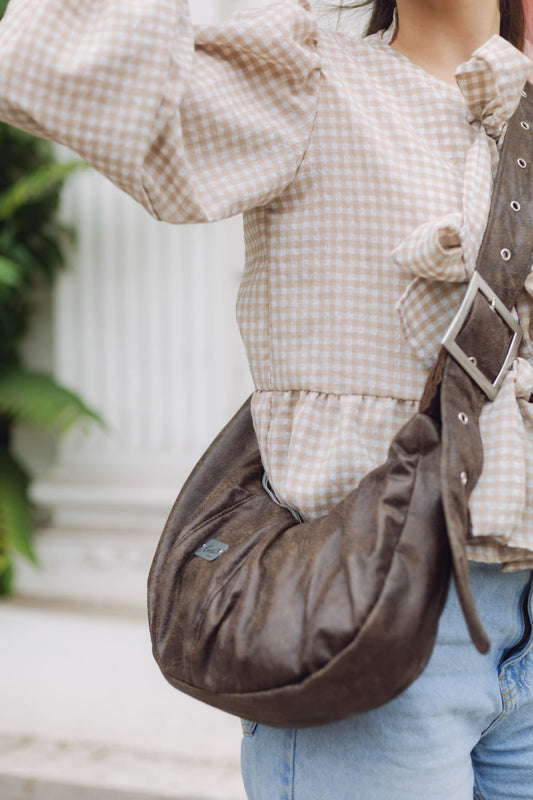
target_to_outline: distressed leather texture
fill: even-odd
[[[148,612],[154,656],[167,680],[175,687],[222,710],[275,727],[298,728],[328,723],[380,706],[402,692],[423,671],[433,648],[452,573],[474,645],[485,653],[490,644],[481,623],[470,590],[465,544],[469,531],[468,499],[481,473],[483,457],[478,422],[486,395],[443,349],[429,377],[418,411],[392,441],[387,461],[369,474],[330,513],[314,521],[298,523],[290,511],[274,502],[262,487],[263,469],[247,401],[213,443],[188,478],[170,514],[154,558],[148,581]],[[533,144],[533,86],[526,84],[527,95],[510,122],[499,167],[489,218],[476,269],[510,309],[531,267],[533,219]],[[479,293],[457,341],[491,379],[498,373],[510,339],[508,328]],[[212,538],[229,546],[211,562],[194,553]],[[502,261],[501,249],[510,249],[511,259]],[[520,201],[520,213],[510,207],[513,200]],[[522,128],[521,121],[530,121],[531,130]]]

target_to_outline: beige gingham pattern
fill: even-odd
[[[201,222],[229,216],[267,201],[281,192],[293,178],[308,142],[316,109],[319,60],[313,43],[318,33],[314,18],[294,3],[282,4],[275,10],[235,16],[226,27],[192,27],[186,5],[173,0],[13,0],[0,27],[0,117],[31,132],[68,145],[157,216],[171,222]]]
[[[518,103],[531,63],[501,38],[493,37],[457,71],[458,88],[437,80],[390,47],[392,29],[361,41],[319,30],[306,5],[288,0],[255,12],[238,13],[226,25],[193,27],[181,0],[12,0],[0,30],[0,119],[69,145],[162,220],[177,222],[210,220],[244,211],[247,261],[238,299],[238,316],[256,386],[252,409],[266,469],[279,497],[311,517],[324,513],[385,457],[392,436],[414,411],[445,325],[455,311],[475,261],[489,206],[492,181],[507,120]],[[522,352],[497,401],[481,416],[486,467],[472,498],[473,538],[468,550],[472,559],[502,562],[507,570],[533,565],[533,424],[528,394],[533,386],[530,331],[532,279],[516,307],[526,331]]]

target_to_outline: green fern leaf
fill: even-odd
[[[9,550],[16,550],[37,564],[36,555],[31,543],[32,521],[31,505],[28,495],[29,478],[22,466],[6,452],[0,452],[0,554],[9,560]],[[0,573],[7,570],[8,565],[4,564],[5,570],[0,569]]]
[[[0,286],[3,285],[11,287],[17,286],[20,282],[21,275],[20,273],[20,269],[16,262],[11,259],[4,256],[0,255]]]
[[[13,216],[18,209],[30,203],[43,197],[46,193],[55,188],[60,184],[72,173],[81,169],[87,169],[88,165],[82,161],[52,162],[36,169],[18,180],[0,195],[0,220],[5,220]]]
[[[12,559],[5,553],[0,552],[0,596],[9,594],[13,590],[14,574],[14,569]]]
[[[48,429],[55,429],[63,432],[67,430],[76,422],[84,420],[102,423],[101,418],[94,412],[73,392],[59,385],[49,376],[24,370],[16,366],[4,371],[0,371],[0,414],[26,424]]]

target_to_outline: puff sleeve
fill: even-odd
[[[269,202],[290,184],[306,151],[316,111],[319,73],[316,21],[304,4],[286,0],[253,12],[239,12],[224,25],[192,26],[184,0],[12,0],[0,25],[0,119],[34,134],[67,145],[143,205],[157,218],[173,222],[205,222],[229,216]]]

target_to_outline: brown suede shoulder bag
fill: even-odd
[[[426,385],[418,413],[394,436],[386,462],[363,478],[359,485],[321,519],[299,523],[290,511],[273,501],[263,486],[263,468],[247,402],[219,435],[190,475],[171,512],[156,552],[148,581],[149,620],[154,655],[165,677],[174,687],[223,710],[273,727],[295,728],[324,724],[383,705],[408,687],[424,669],[432,651],[452,572],[473,643],[483,653],[490,645],[477,614],[470,589],[465,543],[469,528],[468,499],[482,471],[482,452],[478,422],[483,403],[494,397],[518,349],[521,334],[511,310],[531,266],[533,246],[533,86],[526,84],[526,92],[508,127],[494,191],[489,219],[472,281]]]

